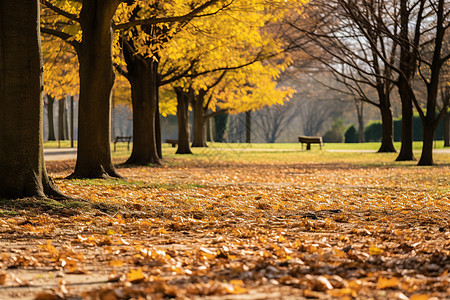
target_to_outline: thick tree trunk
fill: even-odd
[[[205,118],[203,105],[204,99],[202,92],[200,94],[193,97],[197,98],[192,103],[194,115],[193,113],[194,118],[193,123],[193,140],[192,147],[207,147],[206,141],[205,122]]]
[[[410,161],[415,160],[413,153],[413,105],[411,97],[408,88],[404,85],[408,84],[401,78],[398,87],[400,95],[402,107],[402,125],[401,148],[398,156],[395,161]]]
[[[188,93],[184,92],[182,88],[174,88],[177,96],[177,109],[178,131],[178,146],[176,154],[193,154],[190,148],[189,133],[189,112],[188,114],[189,98]]]
[[[393,140],[393,120],[392,111],[390,105],[386,107],[387,106],[382,104],[384,103],[380,101],[380,110],[382,122],[382,128],[381,145],[378,151],[379,153],[383,153],[396,152],[396,151]]]
[[[396,83],[400,95],[402,107],[402,125],[401,148],[399,154],[396,159],[396,161],[406,161],[415,160],[413,153],[413,107],[411,91],[409,87],[413,78],[414,77],[417,63],[417,56],[414,52],[415,50],[411,49],[412,45],[409,32],[410,26],[410,15],[411,11],[408,9],[406,0],[400,0],[400,30],[399,35],[400,57],[399,68],[401,71],[398,82]]]
[[[85,0],[80,15],[80,22],[83,35],[81,44],[78,52],[79,62],[80,89],[79,112],[78,151],[75,169],[70,178],[96,178],[119,177],[111,161],[110,144],[110,99],[114,78],[112,67],[112,40],[113,32],[111,26],[111,21],[119,2],[118,0]]]
[[[161,161],[158,155],[156,140],[156,130],[155,126],[156,114],[156,100],[154,96],[155,90],[156,87],[149,84],[151,81],[152,71],[142,66],[143,67],[139,73],[136,81],[132,83],[132,95],[133,117],[133,147],[131,155],[126,164],[148,165],[149,164],[161,164]]]
[[[161,157],[159,154],[157,144],[159,127],[156,126],[159,120],[158,101],[158,62],[151,58],[147,58],[135,53],[131,47],[125,45],[124,50],[124,56],[127,64],[128,76],[131,85],[132,97],[133,119],[133,147],[131,155],[125,164],[142,165],[155,164],[162,165]]]
[[[33,197],[64,197],[48,177],[44,163],[43,146],[43,133],[42,62],[41,58],[39,5],[38,1],[22,0],[14,1],[0,1],[0,139],[0,197],[12,198]]]
[[[55,100],[52,96],[48,95],[47,96],[48,103],[47,107],[48,127],[49,132],[48,139],[50,141],[55,141],[56,139],[55,135],[54,120],[54,104]]]
[[[433,152],[432,154],[435,129],[431,127],[426,124],[424,124],[423,133],[423,141],[422,152],[418,165],[422,166],[426,166],[433,165]]]

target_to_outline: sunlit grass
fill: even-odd
[[[240,162],[274,164],[281,163],[342,163],[362,165],[383,166],[416,166],[418,161],[400,162],[395,162],[398,153],[376,153],[381,143],[356,143],[352,144],[340,143],[331,143],[327,144],[320,150],[318,145],[312,145],[312,151],[301,150],[299,143],[250,144],[242,143],[208,143],[208,148],[192,148],[193,155],[183,155],[175,154],[177,148],[163,142],[162,148],[165,161],[169,164],[183,164],[183,161],[197,161],[202,163],[227,162]],[[132,144],[130,144],[130,149],[127,148],[127,143],[121,142],[116,144],[116,151],[114,151],[114,146],[111,142],[111,152],[114,159],[125,159],[131,154]],[[434,160],[436,164],[450,164],[450,154],[434,153]],[[413,146],[416,158],[420,158],[420,151],[422,146],[422,142],[414,142]],[[59,143],[54,141],[45,143],[45,148],[57,148]],[[435,145],[435,149],[443,149],[443,141],[436,141]],[[60,146],[64,148],[70,147],[70,141],[61,141]],[[395,147],[399,152],[401,144],[396,142]],[[355,150],[355,152],[340,152],[340,150],[350,151]]]

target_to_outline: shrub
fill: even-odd
[[[341,119],[337,119],[332,125],[330,129],[324,133],[323,137],[323,141],[329,143],[342,143],[344,140],[344,129],[345,131],[344,121]]]
[[[345,143],[357,143],[358,141],[358,132],[355,127],[354,124],[351,124],[347,129],[344,135],[345,137]]]

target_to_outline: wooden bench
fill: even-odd
[[[322,141],[322,137],[304,136],[299,136],[298,138],[300,143],[303,151],[303,143],[306,143],[306,150],[311,150],[311,144],[319,144],[320,146],[320,151],[322,148],[323,143]]]
[[[173,145],[171,146],[174,147],[178,144],[178,140],[172,139],[166,139],[166,143]]]
[[[116,143],[119,142],[125,142],[129,143],[127,145],[127,150],[129,150],[130,143],[132,138],[131,136],[116,136],[114,140],[114,153],[116,150]]]

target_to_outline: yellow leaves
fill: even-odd
[[[124,262],[121,260],[113,260],[109,262],[109,266],[116,267],[120,267],[124,266]]]
[[[52,244],[51,246],[52,241],[47,239],[46,244],[42,245],[40,245],[41,249],[42,249],[46,251],[51,255],[55,257],[58,256],[59,252]]]
[[[369,254],[375,256],[377,256],[383,254],[384,250],[379,248],[375,246],[370,246],[369,249]]]
[[[126,275],[127,281],[131,282],[132,283],[138,283],[145,280],[146,278],[142,271],[142,268],[138,268],[137,270],[131,269],[130,270]]]
[[[414,294],[408,299],[411,300],[426,300],[430,299],[430,296],[429,296],[425,294]]]
[[[241,294],[248,293],[248,291],[244,286],[244,282],[241,280],[231,280],[228,284],[224,284],[225,291],[229,294]]]
[[[357,292],[354,290],[350,288],[343,288],[341,289],[331,289],[326,291],[327,294],[332,296],[335,297],[339,297],[339,298],[347,296],[355,298],[356,296],[357,298]]]
[[[399,282],[398,278],[394,277],[390,278],[387,278],[380,276],[378,279],[376,286],[377,289],[396,288],[399,284]]]
[[[7,276],[7,274],[5,273],[0,273],[0,286],[2,286],[6,284]]]

